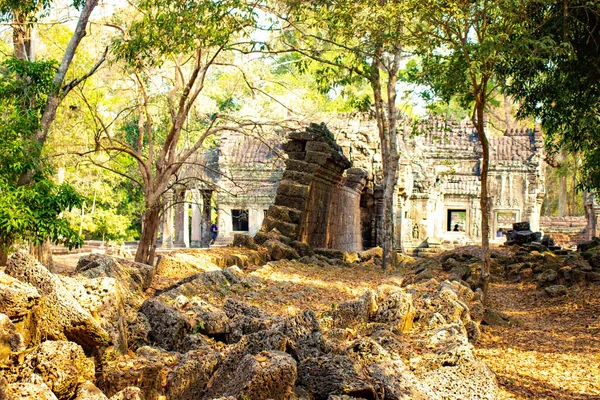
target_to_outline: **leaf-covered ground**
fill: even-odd
[[[509,315],[515,322],[511,327],[496,327],[482,326],[482,339],[476,346],[476,355],[490,366],[496,374],[501,390],[500,399],[600,399],[600,285],[596,284],[585,287],[571,287],[566,297],[555,299],[540,296],[534,285],[525,283],[509,283],[501,281],[492,284],[490,291],[490,306]],[[326,314],[342,302],[359,298],[367,289],[374,289],[381,285],[400,285],[407,270],[383,272],[377,265],[348,267],[307,265],[295,262],[283,261],[275,264],[251,269],[244,271],[254,277],[251,285],[237,285],[220,293],[205,292],[199,295],[219,307],[229,297],[255,305],[275,315],[294,314],[309,307],[319,315]],[[73,260],[58,259],[65,271],[74,268]],[[171,280],[159,281],[155,282],[155,288],[163,288],[173,283]],[[437,270],[434,274],[437,279],[445,279],[447,275]]]
[[[502,311],[513,318],[516,323],[509,327],[483,327],[482,339],[476,347],[476,354],[494,370],[501,388],[501,399],[600,399],[600,285],[595,285],[581,288],[571,287],[566,297],[554,299],[538,296],[534,285],[502,282],[492,285],[490,292],[490,306]]]

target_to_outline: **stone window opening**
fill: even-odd
[[[466,232],[466,209],[447,209],[447,232]]]
[[[249,231],[249,221],[248,217],[249,211],[246,209],[235,209],[231,210],[232,222],[232,231],[240,231],[245,232]]]

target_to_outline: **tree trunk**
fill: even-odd
[[[42,244],[36,245],[30,245],[29,249],[29,253],[39,262],[43,265],[51,272],[55,272],[51,249],[51,245],[50,241],[46,240]]]
[[[476,102],[476,121],[473,121],[477,129],[479,139],[482,146],[481,190],[480,197],[480,204],[482,220],[481,228],[482,238],[482,263],[479,284],[483,292],[483,303],[487,300],[488,291],[490,279],[491,261],[489,247],[489,211],[488,188],[489,152],[489,143],[485,132],[484,119],[484,111],[485,103],[484,94],[479,93]]]
[[[0,239],[0,267],[5,266],[7,265],[8,257],[8,246],[3,242],[1,238]]]
[[[374,61],[372,74],[370,83],[374,94],[375,111],[380,139],[382,160],[384,190],[383,201],[383,215],[382,268],[395,267],[397,259],[393,241],[394,229],[394,214],[393,203],[397,180],[398,162],[398,153],[395,144],[395,122],[397,117],[395,109],[395,103],[391,104],[388,102],[388,111],[386,114],[386,105],[383,99],[380,69],[382,67],[380,61]],[[388,84],[388,89],[392,86]]]
[[[136,252],[135,261],[138,262],[152,265],[154,261],[154,257],[156,249],[156,242],[160,219],[159,220],[160,209],[161,211],[160,205],[156,204],[148,207],[143,217],[142,231],[139,243]]]
[[[212,242],[211,228],[212,224],[211,217],[211,208],[212,190],[202,190],[202,204],[201,227],[201,247],[209,247],[211,240]]]
[[[559,183],[558,206],[558,217],[563,217],[567,215],[567,201],[568,197],[567,182],[567,177],[562,175],[559,178]]]
[[[33,56],[33,48],[31,34],[32,30],[31,25],[27,25],[28,16],[22,12],[14,11],[13,14],[13,22],[12,26],[13,32],[13,53],[14,57],[20,60],[30,61],[34,61]]]
[[[558,205],[558,217],[563,217],[567,215],[568,192],[567,185],[567,178],[564,172],[564,168],[558,170],[560,174],[558,178],[559,182]],[[560,154],[560,158],[559,165],[563,167],[567,159],[566,154],[563,149]]]

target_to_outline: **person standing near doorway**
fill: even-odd
[[[214,244],[217,238],[218,234],[218,227],[216,224],[212,224],[210,230],[212,238],[210,245]]]

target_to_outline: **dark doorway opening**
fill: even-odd
[[[466,224],[466,209],[447,209],[447,231],[458,232],[465,232]]]
[[[249,229],[248,214],[248,210],[235,209],[231,211],[232,219],[232,231],[248,231]]]

